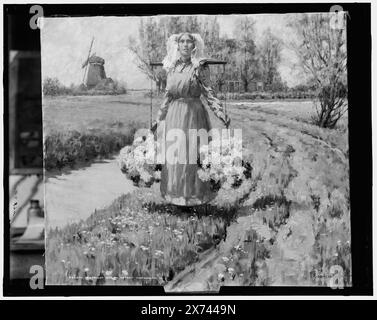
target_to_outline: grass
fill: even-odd
[[[248,111],[249,129],[246,141],[253,141],[250,148],[255,151],[255,158],[260,178],[256,188],[250,194],[245,204],[255,209],[261,209],[258,214],[253,214],[251,219],[255,221],[254,230],[258,231],[257,225],[262,230],[268,229],[272,235],[264,241],[269,253],[268,258],[260,260],[261,274],[256,280],[256,284],[291,285],[329,285],[331,267],[337,265],[342,267],[344,274],[344,285],[351,285],[350,222],[348,160],[348,131],[322,129],[301,121],[289,114],[282,116],[279,112],[271,114],[270,110],[254,109]],[[246,117],[242,108],[239,112],[239,117]],[[257,131],[259,139],[251,139]],[[263,142],[260,137],[266,137]],[[269,209],[265,209],[266,202]],[[263,232],[259,237],[263,239]],[[238,117],[235,113],[232,118]],[[269,125],[264,125],[267,120]]]
[[[94,159],[108,158],[112,155],[116,154],[124,146],[132,143],[135,132],[141,126],[136,123],[131,123],[127,128],[121,131],[112,129],[106,130],[98,130],[92,129],[85,132],[80,132],[75,130],[64,132],[53,131],[45,138],[45,155],[44,160],[46,170],[61,169],[68,166],[72,168],[77,164],[82,163],[88,163]]]
[[[46,255],[48,283],[92,284],[170,284],[172,289],[188,288],[191,283],[197,283],[205,290],[218,290],[221,285],[330,285],[334,265],[342,268],[344,286],[352,285],[351,268],[348,142],[347,117],[343,119],[336,130],[321,129],[309,123],[314,110],[310,102],[285,102],[227,105],[233,128],[243,128],[243,145],[251,151],[250,160],[253,168],[251,182],[229,192],[221,191],[206,213],[200,211],[188,213],[175,211],[160,200],[158,191],[154,189],[142,189],[133,194],[125,195],[118,199],[109,207],[95,212],[88,220],[49,232]],[[69,125],[76,128],[108,126],[118,120],[125,128],[133,121],[148,121],[145,117],[149,109],[148,97],[128,96],[94,98],[50,99],[45,108],[47,131],[52,128],[57,129]],[[211,112],[210,116],[214,126],[220,125]],[[157,113],[158,101],[154,102],[153,117]],[[190,271],[193,265],[197,268],[194,274]],[[59,122],[52,115],[59,117]]]
[[[126,129],[130,123],[135,122],[145,126],[149,125],[147,116],[149,109],[149,105],[148,100],[130,94],[117,96],[78,96],[56,97],[43,97],[43,117],[44,133],[47,137],[52,131],[65,132],[72,129],[81,132],[88,130],[112,129]]]
[[[46,170],[60,169],[66,166],[73,166],[78,163],[88,163],[99,158],[108,158],[115,154],[124,146],[131,143],[137,129],[148,127],[148,121],[145,117],[145,113],[149,107],[148,103],[130,95],[116,96],[91,96],[43,97],[43,115],[45,150],[45,166]]]
[[[187,213],[177,212],[170,205],[161,203],[156,208],[156,202],[153,202],[153,211],[148,205],[151,196],[147,190],[138,190],[137,192],[120,197],[109,207],[103,210],[97,210],[87,221],[71,225],[61,230],[51,230],[48,236],[49,241],[46,253],[48,268],[47,278],[49,283],[60,284],[98,284],[163,285],[188,265],[198,261],[200,253],[216,244],[225,237],[226,225],[231,222],[232,213],[223,209],[222,214],[206,215],[198,209],[195,213]],[[212,208],[212,212],[218,212],[217,208]]]

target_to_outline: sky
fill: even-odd
[[[107,77],[123,82],[127,87],[136,89],[149,88],[150,83],[146,76],[139,71],[134,62],[134,55],[127,49],[128,37],[137,35],[140,17],[60,17],[58,18],[44,18],[41,33],[42,73],[42,79],[49,77],[56,77],[64,84],[68,86],[72,83],[79,84],[83,81],[84,71],[81,67],[83,61],[87,58],[91,40],[95,36],[92,52],[105,59],[105,69]],[[264,30],[268,28],[281,39],[286,40],[292,35],[287,25],[287,15],[271,14],[251,15],[256,22],[256,42],[260,41]],[[279,70],[283,78],[291,87],[297,84],[303,79],[293,65],[298,61],[292,51],[283,46],[282,55],[282,60]],[[235,21],[241,15],[218,15],[221,35],[227,34],[231,37]]]

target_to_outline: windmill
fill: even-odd
[[[91,54],[92,49],[94,40],[93,36],[89,49],[88,56],[82,65],[82,68],[85,68],[84,73],[83,80],[83,84],[88,88],[92,88],[96,86],[101,81],[106,79],[106,75],[104,67],[105,61],[104,59],[100,57],[95,55],[95,53]]]

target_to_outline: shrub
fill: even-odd
[[[318,96],[315,91],[302,92],[300,91],[293,90],[285,92],[285,91],[272,92],[264,91],[266,92],[259,91],[261,92],[251,92],[237,93],[239,92],[225,94],[224,92],[218,92],[217,95],[218,99],[224,100],[226,95],[226,99],[239,100],[269,100],[280,99],[278,100],[285,99],[314,99]]]
[[[138,123],[132,122],[127,129],[122,131],[108,130],[104,131],[92,130],[85,132],[80,132],[75,130],[62,133],[63,132],[54,132],[47,137],[45,141],[45,170],[60,169],[66,166],[72,167],[79,162],[86,162],[91,161],[97,158],[104,158],[113,155],[126,145],[132,143],[135,132],[141,126]]]
[[[312,119],[315,124],[321,127],[333,129],[336,125],[340,118],[346,113],[348,109],[347,92],[347,87],[344,83],[338,82],[334,84],[324,85],[320,88],[318,96],[318,101],[316,101],[316,113]]]
[[[45,79],[43,83],[43,95],[54,96],[66,94],[69,89],[67,88],[62,84],[60,82],[57,78],[49,78],[49,77]]]
[[[116,80],[109,78],[104,79],[97,84],[94,88],[87,88],[84,84],[76,85],[72,84],[68,87],[64,86],[57,78],[46,78],[43,83],[43,94],[47,96],[71,95],[75,96],[80,95],[111,95],[126,94],[127,92],[126,86],[122,83]]]

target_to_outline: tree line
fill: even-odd
[[[213,79],[221,92],[226,80],[240,81],[244,92],[249,92],[251,88],[250,83],[262,82],[265,90],[280,91],[286,89],[287,85],[282,80],[277,68],[281,58],[282,42],[273,35],[269,28],[264,32],[261,47],[256,46],[255,21],[249,16],[240,17],[235,25],[232,36],[220,36],[220,27],[217,17],[183,16],[166,17],[149,17],[140,21],[138,35],[129,37],[128,47],[135,55],[138,68],[159,86],[159,82],[163,81],[166,76],[164,71],[160,69],[156,71],[149,66],[150,61],[162,61],[166,54],[166,41],[171,34],[183,32],[200,33],[206,45],[206,53],[208,57],[228,61],[225,69],[219,66],[217,72],[213,72]]]
[[[205,41],[208,57],[224,60],[228,62],[225,69],[212,73],[219,91],[222,92],[226,80],[240,80],[244,92],[255,91],[251,85],[257,82],[263,83],[263,90],[272,92],[287,91],[287,84],[282,79],[278,69],[282,56],[283,46],[292,50],[296,55],[299,61],[298,65],[308,78],[297,86],[297,91],[316,91],[316,114],[312,120],[321,127],[334,128],[339,119],[348,111],[346,28],[346,16],[344,12],[324,13],[291,15],[287,25],[294,36],[295,40],[289,43],[283,41],[272,33],[270,29],[266,29],[261,36],[261,41],[256,44],[255,20],[250,16],[240,16],[236,21],[232,36],[224,35],[220,36],[220,26],[216,16],[177,16],[149,17],[140,21],[138,35],[129,38],[128,48],[134,53],[136,66],[159,86],[166,80],[166,75],[162,69],[155,71],[150,66],[150,61],[162,61],[166,53],[166,42],[170,34],[184,32],[199,33]]]

